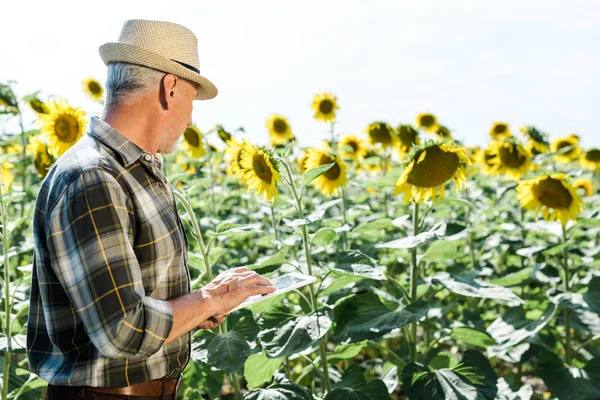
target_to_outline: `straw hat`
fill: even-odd
[[[99,49],[100,56],[106,65],[115,62],[125,62],[145,66],[157,70],[176,75],[180,77],[200,84],[199,96],[195,100],[204,100],[213,98],[218,94],[218,89],[211,81],[200,75],[200,66],[197,48],[197,38],[190,30],[178,24],[167,22],[135,19],[125,21],[119,36],[118,42],[110,42],[102,45]]]

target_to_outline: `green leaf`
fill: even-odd
[[[225,252],[225,249],[224,249],[220,247],[214,247],[210,249],[209,257],[208,255],[210,265],[212,266],[215,265],[220,258]]]
[[[438,241],[432,243],[425,252],[419,261],[440,261],[445,262],[449,259],[453,258],[457,251],[457,247],[456,242],[452,241]]]
[[[314,400],[314,398],[310,391],[306,388],[290,382],[288,382],[269,387],[268,389],[255,389],[244,395],[244,400]]]
[[[487,329],[487,332],[495,339],[498,344],[491,347],[492,351],[498,351],[507,349],[518,344],[524,340],[534,336],[545,326],[552,320],[557,309],[556,305],[551,303],[547,307],[541,317],[535,320],[526,320],[523,311],[520,307],[513,307],[504,313],[501,318],[496,319]]]
[[[378,244],[374,247],[379,248],[407,249],[410,249],[425,245],[435,241],[442,237],[446,234],[446,225],[444,222],[440,222],[430,229],[429,231],[423,232],[415,236],[411,236],[381,244]]]
[[[497,278],[490,280],[492,284],[504,287],[510,287],[520,285],[525,282],[531,279],[531,276],[533,269],[532,267],[528,267],[520,270],[516,272]]]
[[[26,353],[26,335],[22,334],[17,335],[11,336],[11,347],[10,351],[13,353]],[[0,336],[0,352],[6,352],[8,351],[7,347],[8,341],[7,337],[2,333]]]
[[[489,362],[482,354],[476,351],[469,350],[465,352],[459,362],[453,368],[432,369],[419,363],[411,363],[406,366],[402,373],[403,388],[410,399],[443,400],[447,399],[474,400],[494,400],[497,394],[496,375]]]
[[[286,256],[288,252],[289,248],[285,247],[278,251],[275,255],[268,257],[260,261],[256,264],[246,266],[250,269],[253,270],[262,275],[268,273],[272,272],[278,269],[280,265],[286,262]]]
[[[339,345],[335,347],[333,351],[328,353],[327,360],[330,363],[335,363],[342,360],[351,359],[357,356],[362,350],[364,348],[368,346],[369,341],[365,340],[357,343],[352,343],[343,345]]]
[[[599,374],[597,369],[600,365],[598,358],[594,358],[587,363],[583,370],[575,367],[569,367],[563,364],[562,360],[555,354],[545,350],[538,358],[538,363],[540,376],[554,397],[560,400],[597,400],[600,396],[600,383],[597,379]]]
[[[206,177],[199,180],[189,185],[187,189],[187,194],[190,198],[193,192],[193,191],[199,188],[200,188],[210,182],[211,178],[210,177]]]
[[[344,288],[350,284],[364,279],[364,277],[357,275],[352,274],[350,275],[341,275],[334,280],[323,290],[317,295],[321,296],[325,296],[335,292]]]
[[[377,179],[369,181],[363,183],[362,186],[366,188],[381,188],[394,187],[399,178],[402,173],[402,169],[396,168],[398,169],[394,169],[387,174]]]
[[[330,228],[321,228],[312,236],[311,241],[311,246],[321,246],[326,247],[330,245],[334,241],[336,237],[336,233],[334,229]]]
[[[534,394],[533,389],[531,385],[527,384],[522,385],[517,392],[513,392],[508,384],[505,379],[501,377],[497,380],[498,394],[496,400],[530,400]]]
[[[387,280],[380,266],[378,266],[376,260],[357,250],[352,250],[348,251],[343,251],[338,253],[336,264],[333,270],[336,275],[355,275],[370,279],[381,280]]]
[[[324,215],[327,209],[318,209],[306,218],[302,219],[298,219],[292,220],[285,218],[282,219],[285,224],[289,227],[297,227],[310,224],[314,222],[319,221]]]
[[[383,305],[378,296],[371,292],[367,292],[357,295],[350,296],[337,304],[334,310],[336,324],[331,340],[336,343],[349,343],[381,337],[394,329],[399,328],[407,324],[417,321],[425,316],[430,308],[428,304],[420,300],[398,311],[393,311]]]
[[[485,348],[492,346],[498,343],[487,333],[474,328],[466,327],[457,327],[452,329],[450,336],[454,339],[473,346],[477,346]]]
[[[225,237],[232,238],[239,235],[241,233],[246,233],[250,232],[259,233],[263,231],[260,228],[260,224],[245,225],[241,225],[230,223],[220,224],[217,228],[217,232],[208,232],[207,236],[214,237]]]
[[[333,390],[325,397],[325,400],[338,399],[336,400],[357,399],[376,400],[389,399],[389,394],[386,386],[383,381],[378,379],[367,382],[362,371],[361,367],[357,365],[353,365],[344,373],[340,381],[331,386]]]
[[[231,330],[237,332],[241,335],[249,342],[254,342],[256,339],[260,330],[260,329],[252,316],[242,316],[236,323]]]
[[[511,305],[524,304],[524,301],[516,295],[509,289],[491,284],[479,279],[466,274],[453,276],[446,272],[440,272],[424,280],[431,285],[440,285],[455,293],[469,297],[488,298],[506,302]]]
[[[392,222],[392,218],[380,218],[380,219],[362,224],[353,229],[354,232],[367,232],[375,230],[388,229],[395,229],[396,227]]]
[[[305,172],[302,177],[303,185],[305,186],[312,182],[312,181],[320,176],[326,172],[332,167],[335,165],[335,162],[314,168],[313,168]]]
[[[324,336],[331,327],[332,322],[327,312],[320,310],[313,315],[300,317],[287,321],[282,325],[261,331],[259,337],[262,345],[267,355],[272,358],[288,356],[302,351],[316,343],[318,339]]]
[[[245,338],[239,333],[235,331],[230,331],[225,334],[216,335],[208,346],[207,350],[208,358],[207,362],[212,366],[223,371],[233,373],[238,373],[242,368],[247,358],[250,354],[251,350]]]
[[[467,207],[471,209],[475,209],[475,205],[471,202],[467,200],[454,197],[450,196],[446,196],[442,199],[438,200],[435,204],[436,207],[443,205],[461,207]]]
[[[262,385],[271,381],[274,374],[284,361],[284,358],[268,358],[264,351],[263,352],[251,355],[246,361],[244,365],[244,376],[250,389],[256,388],[262,386]]]

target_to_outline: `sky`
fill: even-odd
[[[580,135],[583,147],[600,146],[597,118],[600,112],[600,1],[527,0],[494,2],[477,0],[414,1],[355,0],[285,1],[257,0],[85,1],[8,1],[0,3],[4,36],[0,45],[0,81],[17,80],[14,87],[19,97],[41,89],[41,96],[64,96],[70,104],[98,114],[102,106],[89,100],[81,91],[83,80],[91,76],[104,83],[106,70],[97,50],[105,42],[116,41],[124,20],[136,18],[176,22],[189,28],[198,36],[201,72],[219,87],[219,95],[213,100],[194,102],[193,122],[204,132],[218,123],[231,131],[243,125],[249,138],[259,144],[267,143],[266,118],[273,112],[286,116],[301,146],[318,146],[328,135],[328,125],[313,118],[310,106],[314,95],[327,90],[337,96],[340,108],[335,132],[361,134],[370,122],[382,120],[394,125],[414,123],[417,113],[431,112],[461,140],[470,145],[484,145],[490,141],[488,132],[494,121],[507,121],[514,133],[524,124],[534,125],[554,138],[574,133]],[[30,113],[27,123],[32,123],[35,117]]]

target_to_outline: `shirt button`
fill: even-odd
[[[145,153],[144,158],[146,161],[150,161],[152,160],[152,156],[150,154],[146,154]]]

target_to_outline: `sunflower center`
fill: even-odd
[[[346,144],[352,147],[353,151],[353,153],[356,153],[358,151],[359,147],[357,142],[352,140],[352,141],[347,142]]]
[[[586,160],[593,162],[600,162],[600,149],[593,149],[586,152],[585,158],[586,156]]]
[[[569,147],[573,145],[574,144],[568,141],[560,141],[557,146],[557,150],[560,150],[564,148]],[[572,148],[564,153],[563,154],[569,155],[570,154],[575,150],[574,147],[570,147]]]
[[[199,136],[195,130],[191,128],[187,128],[184,133],[184,137],[187,142],[193,147],[199,147],[200,141],[200,140]]]
[[[93,81],[88,83],[88,87],[91,92],[96,95],[101,93],[102,91],[102,89],[100,85],[96,82]]]
[[[264,182],[270,184],[272,181],[272,177],[273,175],[270,168],[267,163],[263,155],[258,153],[253,155],[252,164],[253,169],[257,176]]]
[[[459,167],[459,157],[454,153],[450,152],[446,152],[436,146],[433,146],[422,150],[426,152],[426,157],[419,163],[414,165],[406,181],[413,186],[430,188],[439,186],[451,179]],[[421,151],[414,156],[415,164],[422,153]]]
[[[319,111],[324,114],[328,114],[332,112],[333,108],[333,103],[331,100],[325,99],[326,100],[322,100],[319,104]]]
[[[507,125],[503,124],[496,124],[493,129],[494,133],[499,134],[505,133],[507,130]]]
[[[502,147],[499,152],[500,159],[503,165],[509,168],[513,169],[517,169],[524,165],[527,159],[524,155],[519,152],[517,146],[512,145],[508,147]]]
[[[55,130],[56,134],[60,141],[70,143],[74,141],[77,136],[79,129],[79,124],[76,118],[70,115],[64,114],[58,117],[55,122]]]
[[[373,128],[369,131],[370,138],[376,143],[388,144],[392,141],[392,137],[390,132],[388,128],[384,125],[380,125]]]
[[[538,199],[539,202],[550,208],[557,209],[568,209],[573,201],[573,198],[568,189],[563,185],[562,181],[552,178],[548,178],[541,181],[532,188],[534,196]]]
[[[418,135],[418,132],[413,129],[409,127],[401,127],[398,131],[398,135],[403,145],[408,146],[410,147],[411,145],[416,144],[416,140]]]
[[[495,158],[495,154],[491,152],[487,151],[485,151],[484,157],[484,161],[488,167],[494,166],[492,165],[494,164],[490,161],[494,158]]]
[[[338,161],[327,155],[322,155],[319,161],[319,165],[326,165],[335,162],[335,163],[328,171],[323,174],[328,180],[335,181],[339,176],[341,172],[341,169],[337,162]]]
[[[273,123],[273,128],[276,133],[280,134],[284,134],[287,130],[287,123],[284,121],[280,119],[275,119]]]
[[[422,115],[420,119],[420,124],[425,127],[428,127],[434,124],[435,122],[435,117],[434,119],[433,115]]]

